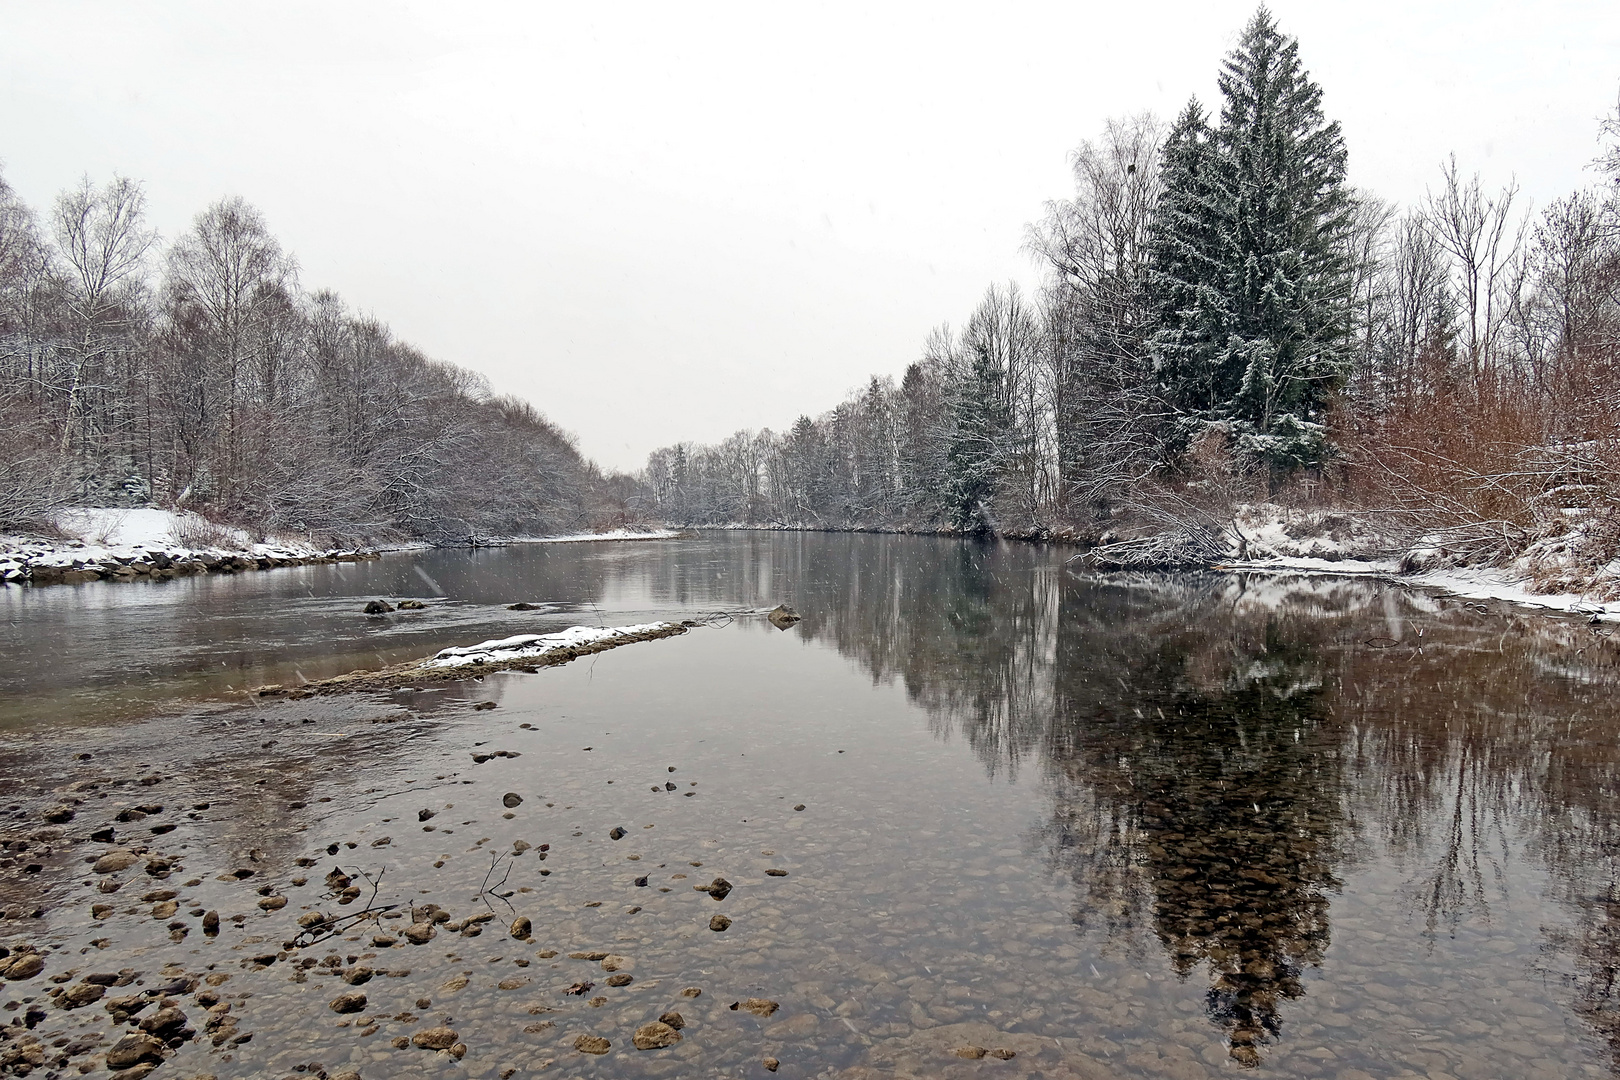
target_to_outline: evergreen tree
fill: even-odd
[[[968,346],[966,361],[957,375],[950,402],[950,430],[946,458],[946,508],[951,525],[969,532],[988,532],[996,528],[989,509],[996,493],[1004,460],[1009,418],[1004,395],[1005,372],[991,348],[981,341]]]
[[[1207,422],[1228,422],[1241,450],[1281,468],[1318,462],[1327,452],[1319,415],[1326,398],[1342,382],[1351,359],[1351,271],[1345,242],[1353,211],[1345,181],[1345,150],[1339,125],[1323,118],[1320,89],[1300,65],[1297,40],[1281,35],[1268,11],[1261,7],[1224,63],[1218,83],[1224,100],[1219,126],[1207,130],[1195,102],[1183,113],[1167,145],[1164,166],[1165,195],[1157,218],[1149,289],[1159,322],[1152,345],[1162,387],[1180,415],[1183,437]]]

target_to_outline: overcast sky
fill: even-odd
[[[211,200],[234,193],[257,205],[299,263],[306,287],[331,287],[429,353],[484,372],[499,390],[529,397],[607,467],[637,469],[652,448],[683,439],[707,441],[828,409],[871,374],[901,374],[933,324],[961,321],[990,281],[1035,278],[1021,245],[1026,224],[1069,189],[1067,154],[1111,117],[1146,110],[1171,117],[1193,93],[1214,104],[1217,64],[1255,8],[1251,3],[849,4],[472,4],[0,3],[0,156],[9,182],[39,210],[84,173],[99,182],[116,172],[145,181],[153,223],[171,239]],[[1404,203],[1421,197],[1448,151],[1496,185],[1514,176],[1537,205],[1592,181],[1598,125],[1620,93],[1620,2],[1449,3],[1281,1],[1271,4],[1347,133],[1352,182]]]

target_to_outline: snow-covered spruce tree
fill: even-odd
[[[1281,35],[1270,13],[1262,7],[1246,28],[1238,47],[1226,58],[1218,83],[1224,99],[1219,125],[1209,128],[1196,101],[1182,114],[1167,141],[1163,166],[1164,194],[1156,219],[1148,289],[1157,324],[1151,347],[1162,390],[1180,415],[1179,434],[1185,440],[1210,423],[1229,424],[1237,450],[1280,469],[1317,463],[1329,453],[1319,418],[1323,403],[1344,378],[1352,357],[1351,324],[1352,277],[1346,242],[1353,208],[1345,181],[1346,154],[1339,125],[1323,118],[1320,90],[1300,64],[1297,40]]]
[[[950,524],[968,533],[994,532],[996,528],[992,507],[1001,479],[1010,419],[1005,401],[1005,371],[989,341],[979,340],[966,343],[952,385],[948,409],[950,421],[946,458],[946,510]]]

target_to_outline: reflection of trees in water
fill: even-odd
[[[900,677],[941,738],[962,737],[994,775],[1036,759],[1050,780],[1053,808],[1040,840],[1076,885],[1075,919],[1105,927],[1118,942],[1156,939],[1186,977],[1204,967],[1210,1014],[1229,1035],[1236,1060],[1249,1063],[1280,1024],[1280,1004],[1302,992],[1301,975],[1328,947],[1329,892],[1357,856],[1391,860],[1408,874],[1408,898],[1432,945],[1464,924],[1485,925],[1496,916],[1508,861],[1531,852],[1576,923],[1569,932],[1548,931],[1550,972],[1571,987],[1573,1009],[1620,1054],[1620,743],[1614,728],[1620,649],[1580,624],[1476,614],[1414,598],[1375,583],[1346,581],[1244,582],[1227,577],[1088,581],[1062,572],[1059,560],[1043,550],[876,536],[750,537],[710,564],[659,572],[662,591],[754,603],[788,598],[807,616],[800,631],[832,644],[877,680]]]
[[[1207,1013],[1226,1032],[1234,1061],[1257,1064],[1260,1045],[1281,1030],[1280,1003],[1302,994],[1302,969],[1320,961],[1329,940],[1328,899],[1349,827],[1342,814],[1340,760],[1311,648],[1296,647],[1271,618],[1234,619],[1232,599],[1216,582],[1186,589],[1174,604],[1162,595],[1145,611],[1105,588],[1076,581],[1070,590],[1078,616],[1062,620],[1060,653],[1075,661],[1061,666],[1049,770],[1053,778],[1054,812],[1044,838],[1050,858],[1076,882],[1078,922],[1101,918],[1116,933],[1128,925],[1150,927],[1180,976],[1189,977],[1202,965],[1208,978]]]

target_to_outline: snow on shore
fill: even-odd
[[[1234,551],[1246,550],[1247,558],[1223,561],[1217,569],[1278,575],[1375,576],[1471,600],[1494,600],[1610,621],[1620,621],[1620,601],[1604,600],[1595,595],[1599,589],[1611,595],[1620,580],[1620,564],[1611,564],[1605,573],[1590,581],[1594,591],[1540,591],[1535,583],[1538,568],[1544,570],[1550,551],[1568,545],[1556,540],[1539,542],[1510,566],[1446,565],[1441,549],[1427,537],[1406,550],[1350,512],[1290,510],[1266,503],[1242,507],[1236,518],[1241,537],[1228,534]],[[1403,563],[1427,568],[1402,571]]]
[[[521,544],[564,543],[607,541],[659,540],[677,538],[680,534],[677,530],[659,529],[639,531],[620,528],[606,532],[594,533],[584,533],[539,537],[512,537],[509,542]]]
[[[677,625],[667,622],[650,623],[608,628],[576,626],[555,633],[540,635],[522,635],[485,641],[471,646],[445,648],[421,666],[430,668],[450,668],[525,660],[538,660],[563,651],[620,639],[634,638],[650,633],[670,630]]]
[[[172,576],[213,571],[228,561],[232,569],[330,559],[359,557],[356,551],[324,549],[297,541],[259,542],[245,531],[214,524],[194,513],[151,508],[89,508],[66,509],[57,516],[61,539],[0,535],[0,582],[13,583],[33,578],[37,583],[90,580],[103,577]]]

